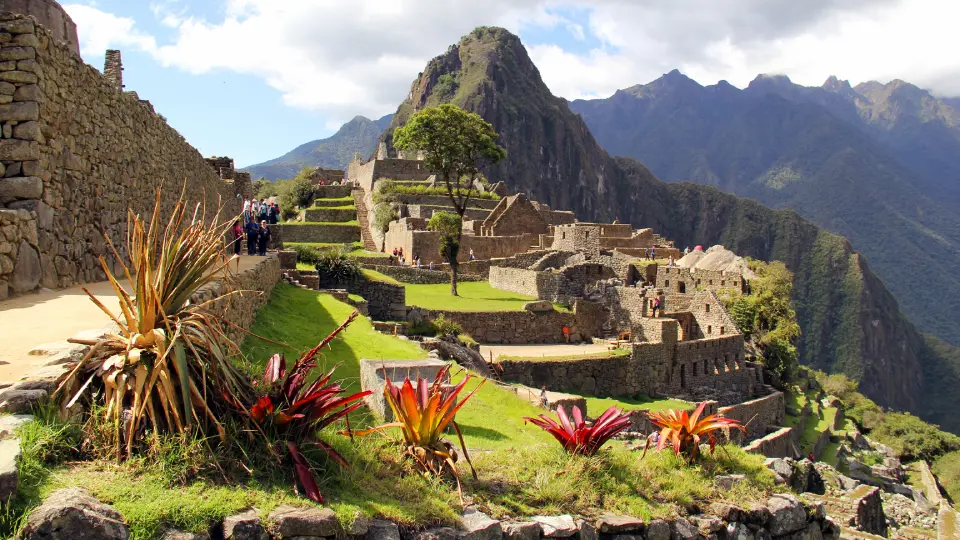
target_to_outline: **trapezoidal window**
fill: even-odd
[[[670,284],[670,282],[669,280],[665,280],[664,285],[665,287],[669,288]]]
[[[705,304],[705,310],[708,314],[710,311],[710,304]]]
[[[712,334],[712,326],[710,325],[708,325],[707,330],[707,334]]]
[[[565,239],[565,232],[561,232],[561,239]]]
[[[721,326],[719,330],[720,335],[724,335],[725,331],[725,327],[723,326]]]
[[[678,282],[678,292],[681,293],[685,293],[685,283],[683,282]]]

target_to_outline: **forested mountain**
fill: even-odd
[[[960,345],[960,255],[960,113],[949,104],[908,83],[894,81],[885,85],[871,81],[854,87],[832,76],[822,87],[800,87],[783,76],[760,76],[742,91],[724,82],[705,87],[674,70],[653,82],[621,90],[606,99],[571,102],[570,108],[581,115],[601,145],[613,154],[637,158],[665,181],[693,181],[754,199],[774,208],[791,208],[826,229],[849,238],[856,250],[863,253],[909,315],[923,330]]]
[[[596,141],[582,118],[573,112],[566,101],[551,95],[518,37],[501,28],[479,28],[430,62],[412,85],[408,99],[401,104],[382,140],[390,147],[393,129],[404,124],[415,110],[448,101],[483,116],[500,134],[508,159],[485,172],[490,179],[506,181],[511,190],[521,191],[558,209],[571,209],[583,220],[619,221],[652,228],[683,245],[721,243],[743,255],[784,261],[795,273],[795,298],[803,334],[801,345],[802,362],[827,370],[843,372],[860,381],[863,392],[884,405],[912,410],[951,429],[960,430],[960,421],[942,413],[960,400],[955,388],[942,393],[943,385],[957,380],[958,367],[945,358],[957,350],[932,340],[935,350],[902,314],[895,299],[845,238],[822,229],[791,210],[773,210],[758,203],[693,183],[666,183],[659,180],[645,166],[629,158],[612,158]],[[832,174],[841,177],[860,160],[881,157],[865,153],[873,147],[830,156]],[[692,107],[682,109],[673,119],[677,130],[694,132],[698,114],[721,114]],[[828,113],[821,112],[802,137],[816,144],[816,125],[834,125]],[[889,160],[875,170],[888,175],[884,184],[910,193],[886,167],[898,167]],[[773,94],[765,98],[771,106],[816,108],[811,104],[796,104]],[[926,217],[912,215],[902,219],[916,231],[923,231]],[[733,87],[712,89],[731,101],[737,100]],[[883,207],[892,212],[906,211],[900,201]],[[788,170],[784,180],[769,178],[768,183],[790,185]],[[854,143],[862,135],[850,128],[848,136]],[[673,139],[659,146],[667,152]],[[947,211],[937,219],[954,219]],[[744,137],[754,136],[744,125]],[[742,167],[733,161],[727,167]],[[779,131],[770,125],[771,135]]]

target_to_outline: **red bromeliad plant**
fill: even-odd
[[[356,318],[356,311],[348,319],[315,347],[306,353],[287,371],[284,356],[275,354],[268,362],[261,385],[257,385],[263,392],[250,411],[250,417],[265,435],[277,441],[272,447],[280,455],[289,454],[294,466],[294,487],[299,482],[308,498],[317,502],[323,501],[309,464],[300,447],[306,443],[322,450],[340,465],[349,468],[345,458],[334,449],[316,437],[318,431],[364,405],[360,400],[372,392],[364,391],[343,397],[343,389],[340,384],[329,382],[333,374],[333,370],[308,384],[308,375],[316,367],[319,351]]]
[[[692,414],[686,410],[669,410],[647,414],[652,423],[660,428],[657,446],[657,451],[662,450],[669,443],[678,457],[685,452],[691,462],[699,455],[699,446],[705,439],[709,442],[711,455],[714,451],[716,443],[715,433],[722,429],[738,429],[743,432],[747,431],[738,420],[723,417],[718,414],[713,414],[701,417],[707,402],[701,402]],[[657,433],[653,433],[648,437],[644,455],[652,440]]]
[[[486,382],[485,378],[470,394],[458,402],[457,397],[471,378],[469,374],[458,384],[451,387],[443,384],[450,367],[446,366],[439,371],[432,384],[419,376],[415,387],[410,378],[405,378],[400,386],[395,385],[387,378],[384,390],[385,397],[397,421],[356,433],[362,435],[390,428],[400,428],[407,448],[407,452],[425,472],[439,476],[448,471],[454,476],[462,501],[462,490],[456,464],[458,457],[453,444],[442,437],[444,430],[449,426],[453,427],[458,437],[461,448],[475,479],[477,477],[468,453],[459,427],[454,419],[457,412],[479,389]]]
[[[629,427],[631,423],[629,415],[612,406],[608,409],[593,423],[589,425],[584,419],[581,411],[577,406],[572,407],[573,421],[572,423],[561,405],[557,410],[560,424],[542,413],[538,418],[524,417],[524,421],[529,421],[545,430],[556,438],[567,452],[589,456],[596,454],[603,444],[617,434]]]

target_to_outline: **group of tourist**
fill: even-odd
[[[247,255],[265,256],[272,233],[270,226],[279,222],[279,208],[275,202],[264,199],[245,199],[243,205],[243,224],[239,219],[234,222],[233,229],[234,240],[233,245],[235,254],[240,255],[242,242],[245,235],[247,242]]]
[[[645,258],[649,260],[655,260],[656,251],[656,247],[650,247],[645,249]]]

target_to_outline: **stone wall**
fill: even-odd
[[[292,224],[279,224],[271,225],[272,230],[283,242],[304,243],[347,243],[360,241],[360,231],[358,225],[342,224],[318,224],[308,223]]]
[[[565,341],[562,330],[565,325],[571,329],[571,342],[588,340],[597,333],[602,316],[595,304],[581,300],[576,302],[572,313],[554,311],[543,313],[535,313],[528,311],[498,312],[467,312],[436,310],[429,310],[427,319],[433,319],[442,314],[445,319],[459,324],[465,333],[482,343],[521,344],[550,343],[561,343]]]
[[[343,198],[351,196],[353,187],[349,185],[340,185],[336,186],[332,185],[316,185],[314,188],[314,194],[316,198]]]
[[[667,291],[690,294],[696,289],[717,291],[725,289],[733,289],[742,292],[746,291],[746,281],[740,273],[734,272],[725,272],[664,266],[657,266],[656,278],[656,286]]]
[[[490,236],[504,236],[522,233],[545,234],[549,231],[548,224],[537,208],[521,192],[510,197],[503,198],[482,224],[482,234]]]
[[[573,224],[554,227],[554,234],[553,238],[552,249],[564,251],[584,252],[592,256],[599,255],[600,247],[600,225],[586,224],[577,223]]]
[[[0,29],[12,36],[0,50],[0,119],[3,125],[0,155],[4,179],[0,181],[0,203],[8,210],[27,211],[6,214],[1,251],[6,258],[0,260],[0,296],[32,290],[38,286],[57,288],[106,278],[96,258],[110,253],[102,234],[107,234],[124,256],[128,209],[148,216],[156,206],[155,191],[161,184],[165,185],[160,209],[172,209],[186,177],[188,202],[205,201],[211,212],[222,199],[228,216],[239,214],[240,206],[232,187],[221,180],[201,155],[158,115],[134,95],[119,92],[99,71],[83,63],[77,54],[49,30],[36,25],[33,19],[8,14],[0,15]]]
[[[407,214],[411,217],[429,220],[435,212],[444,211],[455,213],[454,209],[450,206],[430,205],[406,204]],[[465,225],[464,230],[464,234],[469,234],[466,224],[471,222],[471,220],[483,220],[488,216],[490,211],[485,209],[480,209],[466,208],[464,215]]]
[[[269,254],[251,268],[239,274],[236,278],[225,283],[224,280],[217,280],[198,290],[190,300],[195,303],[205,302],[230,290],[238,290],[243,292],[229,296],[212,304],[209,308],[223,319],[244,329],[239,329],[231,325],[224,325],[225,333],[239,344],[247,334],[243,331],[252,327],[259,309],[269,301],[270,295],[281,275],[281,265],[279,257],[275,254]]]
[[[444,270],[439,270],[419,269],[415,267],[405,267],[377,264],[369,265],[364,266],[405,283],[418,284],[442,284],[450,282],[450,275],[448,271]],[[483,279],[478,276],[468,274],[458,273],[458,282],[465,282],[482,281]],[[378,261],[383,263],[383,258]]]
[[[23,15],[29,15],[35,18],[37,22],[49,31],[51,37],[62,42],[73,53],[79,55],[79,44],[77,27],[72,19],[55,0],[3,0],[0,4],[0,12],[10,12]]]
[[[548,301],[569,304],[576,298],[583,295],[587,287],[591,286],[598,281],[614,277],[613,271],[609,267],[599,264],[586,263],[566,267],[558,271],[539,271],[499,267],[491,267],[489,273],[490,285],[495,288],[510,291]]]
[[[783,426],[785,404],[783,392],[778,391],[760,398],[730,406],[720,408],[718,412],[728,418],[739,420],[747,429],[747,440],[755,439],[766,435],[769,426]],[[789,432],[785,437],[790,440]]]
[[[780,428],[760,438],[756,439],[745,446],[744,451],[763,455],[767,457],[793,457],[793,439],[791,434],[792,428]]]
[[[402,248],[407,258],[408,263],[412,262],[414,255],[420,255],[422,264],[427,264],[431,261],[440,265],[443,261],[439,254],[439,233],[425,230],[409,230],[402,227],[400,222],[395,222],[390,223],[390,230],[385,234],[384,251],[391,252],[395,248]],[[464,235],[461,241],[461,248],[459,254],[459,261],[466,261],[472,248],[477,259],[487,259],[510,256],[528,251],[539,239],[534,235],[526,234],[524,235],[499,237]]]
[[[347,290],[351,293],[356,294],[362,297],[367,301],[368,315],[375,320],[405,320],[407,311],[405,300],[405,290],[403,286],[384,282],[362,279],[347,284]]]

